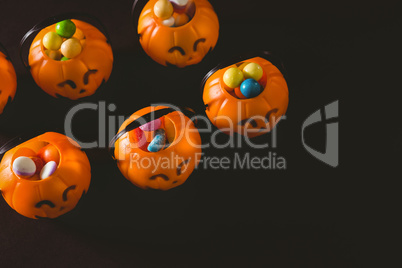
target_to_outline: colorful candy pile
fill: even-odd
[[[51,59],[64,61],[77,57],[81,53],[83,45],[85,41],[85,37],[83,33],[80,29],[76,28],[76,25],[70,20],[65,20],[56,24],[56,32],[49,32],[43,37],[42,42],[45,49],[45,52]]]
[[[233,96],[240,99],[246,99],[253,98],[259,95],[265,87],[267,82],[267,78],[266,74],[260,65],[254,63],[246,62],[237,67],[232,67],[227,70],[226,71],[223,76],[223,81],[225,85],[225,89]]]
[[[184,25],[191,20],[195,13],[195,6],[194,2],[187,0],[158,0],[154,6],[154,12],[157,17],[161,20],[163,25],[170,27],[179,27]]]
[[[25,179],[38,180],[42,180],[47,178],[51,176],[56,170],[60,160],[59,153],[56,147],[50,144],[41,149],[37,154],[33,150],[25,148],[24,156],[20,156],[14,160],[12,168],[15,174]]]
[[[135,136],[137,142],[137,146],[143,150],[149,152],[157,152],[164,149],[168,147],[169,142],[168,142],[166,133],[162,125],[163,118],[160,118],[143,125],[138,128],[134,130]],[[147,134],[151,135],[152,141],[147,143]]]

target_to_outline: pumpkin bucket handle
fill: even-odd
[[[44,28],[58,22],[68,19],[80,19],[89,22],[93,22],[97,23],[100,29],[106,38],[108,43],[111,43],[109,35],[104,24],[96,17],[92,15],[87,13],[77,12],[70,12],[68,13],[64,13],[53,16],[46,19],[40,22],[34,26],[24,35],[19,44],[19,53],[21,61],[28,70],[30,66],[23,55],[23,50],[25,47],[26,41],[34,34],[38,32]]]
[[[114,152],[115,144],[119,138],[123,136],[125,134],[141,126],[142,125],[150,122],[166,115],[173,112],[178,111],[182,112],[187,117],[191,118],[196,115],[195,111],[190,108],[184,107],[177,110],[178,109],[168,108],[164,108],[159,110],[153,111],[142,116],[133,121],[129,124],[121,131],[114,136],[111,141],[110,141],[108,150],[114,160]]]
[[[136,32],[137,32],[138,23],[139,17],[141,13],[141,12],[145,6],[148,1],[142,0],[135,0],[132,7],[131,14],[131,15],[133,22],[134,27]],[[138,36],[139,38],[139,34],[137,34]]]
[[[48,131],[44,131],[43,129],[41,130],[31,131],[28,133],[24,133],[17,135],[14,137],[5,142],[4,144],[0,146],[0,162],[6,152],[23,143],[27,141]],[[56,130],[52,132],[59,132],[57,128]]]
[[[263,50],[261,51],[257,51],[251,52],[236,56],[230,59],[219,64],[208,72],[204,77],[201,82],[200,89],[201,93],[201,97],[202,97],[205,85],[205,84],[209,78],[211,76],[217,71],[223,68],[234,64],[248,59],[256,57],[260,57],[264,58],[269,61],[278,68],[285,77],[286,77],[286,70],[281,59],[276,55],[269,51],[265,51]]]

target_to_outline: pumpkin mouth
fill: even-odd
[[[157,180],[159,178],[165,180],[163,181],[168,181],[170,180],[168,176],[164,174],[159,174],[152,176],[148,179],[151,180]],[[159,179],[158,181],[160,181]]]

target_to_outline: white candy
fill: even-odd
[[[57,163],[55,161],[51,161],[44,165],[40,173],[40,177],[42,180],[47,178],[53,174],[56,171],[57,167]]]
[[[169,1],[173,4],[177,4],[175,5],[180,6],[182,7],[188,4],[188,0],[171,0]]]
[[[168,19],[162,21],[162,24],[166,26],[171,27],[174,25],[175,21],[174,17],[173,16]]]
[[[34,162],[31,158],[22,156],[15,159],[12,166],[13,170],[17,175],[26,177],[30,177],[34,175],[36,171],[36,166]]]

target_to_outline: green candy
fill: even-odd
[[[58,35],[65,38],[69,38],[73,36],[76,30],[76,27],[74,23],[70,20],[64,20],[56,24],[56,31]]]
[[[68,58],[63,56],[61,59],[61,61],[66,61],[70,59]]]

